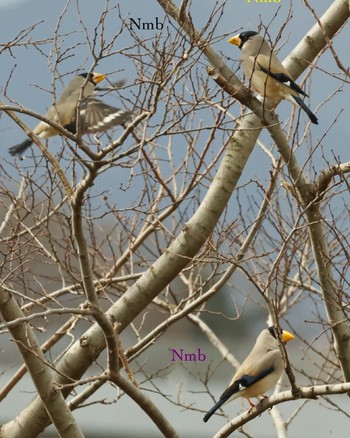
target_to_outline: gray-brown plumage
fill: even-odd
[[[100,100],[94,97],[96,85],[107,76],[94,72],[92,73],[84,73],[77,76],[70,81],[56,104],[52,105],[45,115],[46,118],[61,125],[73,134],[77,133],[77,127],[80,135],[91,133],[103,132],[115,125],[122,124],[130,117],[131,113],[128,111],[116,108],[106,104]],[[50,125],[42,121],[34,128],[33,133],[39,137],[45,139],[57,135],[58,131]],[[21,155],[32,143],[32,139],[27,139],[21,143],[10,148],[9,151],[11,155]]]
[[[226,390],[224,391],[219,400],[208,412],[204,417],[202,421],[207,422],[214,413],[229,399],[233,400],[239,397],[247,398],[250,406],[254,406],[249,398],[261,396],[276,384],[282,373],[284,368],[282,357],[280,351],[279,346],[274,327],[270,327],[260,333],[253,348],[250,353],[238,369]],[[285,343],[295,338],[290,332],[283,330],[280,335],[281,340]]]
[[[255,91],[269,99],[275,107],[283,98],[302,108],[308,115],[312,123],[318,124],[318,119],[305,104],[300,95],[308,96],[294,81],[289,73],[279,60],[266,40],[256,32],[252,31],[246,31],[229,39],[228,42],[237,46],[241,49],[242,68],[245,76]]]

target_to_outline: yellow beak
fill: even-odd
[[[294,335],[289,332],[285,330],[283,330],[281,336],[281,340],[285,343],[286,343],[294,339],[295,338]]]
[[[106,75],[95,72],[93,74],[93,82],[96,84],[100,82],[106,78]]]
[[[232,37],[228,40],[228,44],[229,43],[233,44],[239,47],[240,46],[242,41],[241,40],[239,36],[240,35],[236,35]]]

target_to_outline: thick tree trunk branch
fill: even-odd
[[[10,325],[9,329],[14,339],[21,354],[42,402],[45,408],[43,417],[39,418],[35,418],[35,422],[42,420],[43,430],[48,419],[47,414],[55,426],[60,436],[70,438],[78,438],[84,436],[80,430],[61,393],[54,384],[54,376],[51,370],[46,363],[47,361],[41,350],[39,345],[29,324],[23,322],[14,326]],[[14,298],[7,292],[1,288],[0,291],[0,312],[5,321],[11,321],[24,316]],[[18,430],[17,434],[11,427],[4,425],[0,428],[0,435],[6,437],[36,436],[38,434],[31,435],[30,429],[25,428],[18,422],[17,424]]]
[[[253,410],[245,412],[238,417],[234,419],[222,428],[213,438],[225,438],[231,435],[236,430],[254,418],[258,417],[264,412],[270,409],[275,405],[289,401],[303,399],[316,399],[320,396],[332,394],[344,394],[350,391],[350,383],[341,383],[343,384],[327,385],[321,385],[306,387],[299,387],[298,396],[293,395],[292,391],[287,391],[281,392],[266,399],[264,399],[253,408]]]

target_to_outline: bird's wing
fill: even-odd
[[[115,125],[122,124],[130,118],[131,112],[111,106],[102,102],[102,101],[93,97],[89,97],[81,100],[79,107],[79,129],[82,134],[102,132],[110,128]],[[70,130],[71,127],[65,127]]]
[[[220,399],[225,401],[232,397],[235,394],[251,386],[270,374],[276,369],[273,365],[268,368],[266,368],[259,372],[258,374],[254,375],[245,374],[238,379],[232,382],[228,388],[224,391],[220,398]]]
[[[263,54],[259,54],[256,58],[255,62],[258,67],[266,74],[281,83],[282,83],[303,96],[307,96],[307,94],[292,80],[287,71],[280,62],[275,55],[267,56]]]

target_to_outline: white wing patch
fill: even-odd
[[[120,110],[105,117],[100,121],[96,124],[88,128],[93,130],[97,129],[102,128],[108,125],[125,114],[125,112],[126,111]]]
[[[246,389],[246,386],[245,386],[240,383],[238,389],[238,391],[242,391],[242,390]]]

